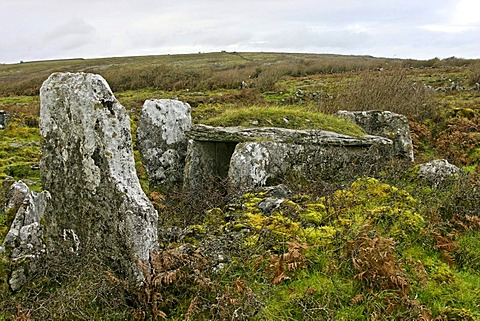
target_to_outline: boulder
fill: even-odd
[[[148,261],[152,251],[158,247],[157,225],[158,214],[142,190],[135,170],[130,129],[130,120],[123,107],[114,96],[107,83],[101,76],[87,73],[53,73],[43,84],[40,90],[40,126],[43,139],[42,149],[44,154],[40,164],[41,178],[44,189],[52,194],[45,210],[45,222],[47,247],[50,254],[61,255],[72,252],[80,256],[83,251],[95,251],[99,258],[127,280],[137,283],[144,279],[136,260]]]
[[[45,253],[45,245],[43,241],[43,228],[41,220],[45,212],[46,205],[50,198],[50,194],[46,191],[39,193],[32,192],[21,180],[12,184],[7,194],[5,210],[6,213],[16,213],[13,221],[0,249],[0,252],[6,252],[13,264],[12,272],[9,279],[9,285],[13,291],[17,291],[23,286],[26,281],[28,273],[32,272],[35,268],[35,261],[41,254]]]
[[[5,129],[9,118],[9,114],[4,111],[5,110],[0,110],[0,129]]]
[[[420,165],[418,174],[420,178],[427,180],[435,186],[439,185],[446,180],[457,177],[461,173],[461,169],[444,159],[438,159],[430,162],[426,163]]]
[[[413,161],[414,159],[413,146],[407,117],[388,111],[380,111],[376,110],[370,111],[343,111],[337,111],[336,116],[348,119],[354,122],[365,130],[368,134],[382,136],[391,139],[393,142],[394,152],[397,157],[401,157]]]
[[[278,209],[283,202],[287,199],[287,197],[291,196],[292,192],[286,185],[280,184],[280,185],[263,188],[267,193],[265,198],[259,202],[257,206],[263,213],[265,215],[269,216],[273,212]]]
[[[329,176],[321,174],[340,170],[348,167],[353,168],[355,164],[365,163],[367,157],[370,162],[378,163],[391,157],[392,151],[392,140],[383,137],[367,135],[363,137],[354,137],[321,130],[297,130],[273,128],[217,127],[201,125],[194,125],[187,135],[190,139],[187,154],[184,183],[187,188],[201,189],[212,184],[211,180],[228,179],[231,185],[239,192],[258,186],[271,185],[289,174],[301,177],[310,177]]]
[[[184,133],[191,128],[191,122],[190,106],[186,103],[177,100],[163,99],[157,100],[149,100],[145,101],[138,126],[137,133],[137,145],[142,158],[143,164],[149,177],[151,184],[159,186],[169,186],[182,184],[188,141]]]

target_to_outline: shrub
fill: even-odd
[[[479,83],[480,85],[480,62],[478,62],[470,66],[470,74],[468,79],[468,83],[473,86],[477,83]]]
[[[342,93],[341,91],[337,98],[337,105],[339,109],[354,110],[386,110],[405,115],[410,118],[431,119],[435,116],[436,110],[431,100],[430,93],[426,90],[422,84],[414,82],[407,77],[407,72],[403,69],[388,71],[368,71],[360,73],[360,75],[349,83]]]

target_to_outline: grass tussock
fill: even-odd
[[[221,115],[203,121],[204,124],[215,126],[221,126],[225,127],[232,126],[257,127],[277,127],[293,129],[315,129],[331,131],[352,136],[363,136],[365,133],[358,125],[340,118],[325,114],[310,112],[300,108],[290,107],[260,107],[255,106],[251,107],[225,110]]]

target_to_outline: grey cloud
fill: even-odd
[[[37,59],[134,55],[146,53],[153,54],[224,50],[326,52],[351,54],[394,55],[415,58],[431,58],[431,52],[435,56],[467,55],[471,57],[479,56],[478,29],[454,34],[427,30],[421,26],[448,26],[459,0],[374,0],[370,1],[350,0],[201,0],[88,0],[76,1],[54,0],[49,1],[27,0],[2,0],[2,9],[0,13],[0,62],[14,62],[23,59]]]
[[[69,52],[73,50],[89,44],[96,34],[96,28],[89,24],[84,19],[78,18],[72,18],[67,21],[57,26],[46,32],[42,39],[42,46],[49,48],[53,51],[65,51]]]
[[[70,19],[64,23],[55,27],[47,32],[44,37],[44,40],[48,41],[57,40],[63,38],[83,36],[91,36],[95,33],[96,29],[91,25],[87,23],[84,19],[79,18],[75,17]]]

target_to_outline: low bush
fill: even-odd
[[[401,114],[413,119],[435,119],[437,113],[436,108],[431,99],[431,93],[420,83],[416,83],[407,76],[407,72],[403,69],[398,70],[380,71],[368,71],[360,73],[358,77],[349,82],[343,90],[338,93],[336,104],[338,109],[355,110],[386,110]]]

